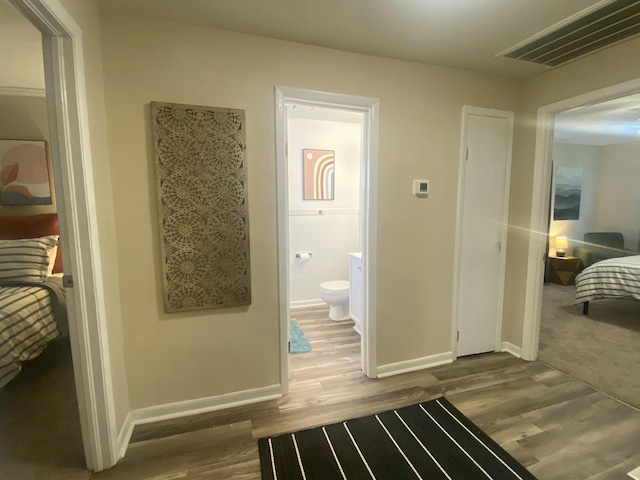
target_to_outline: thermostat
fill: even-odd
[[[413,182],[413,195],[420,197],[423,196],[428,196],[429,192],[429,181],[427,180],[420,180],[414,179]]]

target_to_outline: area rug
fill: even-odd
[[[307,338],[299,324],[296,319],[290,319],[290,353],[293,354],[305,353],[312,350],[311,346]]]
[[[499,480],[513,479],[530,480],[536,478],[445,399],[442,397],[431,401],[352,420],[274,437],[264,438],[258,440],[262,479],[266,480],[375,479],[446,479],[455,480],[494,479]]]

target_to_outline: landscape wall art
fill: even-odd
[[[583,172],[583,168],[579,167],[557,167],[556,180],[554,206],[554,220],[578,220],[580,215],[580,209],[582,186]]]

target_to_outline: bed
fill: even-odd
[[[62,284],[62,268],[60,254],[57,218],[55,214],[25,216],[0,216],[0,388],[6,385],[21,371],[23,362],[34,358],[41,354],[49,342],[68,334],[65,294]]]
[[[640,301],[640,255],[608,259],[597,262],[584,269],[576,278],[576,292],[575,303],[583,303],[583,314],[588,315],[589,301],[600,299],[628,299]]]

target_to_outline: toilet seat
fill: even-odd
[[[334,281],[328,281],[320,283],[320,289],[329,292],[335,292],[348,291],[350,286],[349,281],[345,280],[338,280]]]

